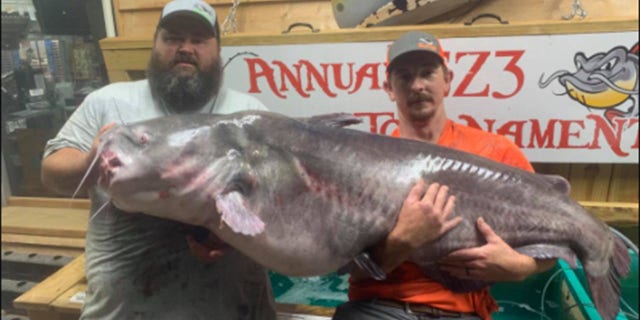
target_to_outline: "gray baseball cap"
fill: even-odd
[[[158,24],[159,27],[164,27],[164,24],[171,18],[178,16],[200,19],[208,29],[212,35],[218,37],[217,16],[215,10],[207,3],[201,0],[173,0],[164,6],[160,20]]]
[[[446,66],[446,59],[439,41],[435,36],[425,32],[412,31],[407,33],[398,39],[389,47],[387,59],[387,71],[391,70],[393,65],[397,58],[407,53],[421,51],[428,53],[432,53],[440,58],[442,64]]]

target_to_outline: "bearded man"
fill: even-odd
[[[91,177],[83,184],[91,199],[91,218],[88,225],[86,244],[86,273],[88,287],[80,319],[275,319],[274,304],[267,273],[262,267],[233,250],[217,247],[215,239],[200,230],[194,233],[194,227],[137,213],[124,212],[108,204],[109,198],[95,187],[96,177]],[[248,109],[267,110],[257,99],[222,86],[223,73],[220,55],[220,36],[216,13],[206,2],[199,0],[175,0],[165,5],[155,33],[153,49],[147,71],[148,80],[110,84],[89,94],[56,136],[46,144],[42,166],[42,179],[44,184],[62,194],[72,194],[96,155],[99,135],[115,124],[131,123],[174,114],[189,113],[230,113]]]

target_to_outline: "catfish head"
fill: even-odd
[[[572,73],[564,70],[555,72],[548,80],[539,79],[539,87],[544,88],[557,78],[571,98],[587,107],[605,109],[615,107],[638,93],[638,55],[630,52],[624,47],[620,46],[612,49],[606,53],[597,53],[588,58],[580,51],[574,57],[576,71]],[[637,106],[633,106],[637,113]]]
[[[203,211],[215,213],[215,201],[212,195],[220,194],[223,182],[229,180],[227,167],[235,155],[224,152],[229,148],[222,148],[223,141],[211,138],[216,126],[198,120],[198,115],[182,117],[164,117],[135,124],[115,127],[105,133],[101,138],[99,157],[99,175],[98,184],[110,195],[113,205],[122,210],[129,212],[138,212],[196,225],[207,225],[219,215],[213,214],[202,214]]]

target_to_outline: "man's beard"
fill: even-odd
[[[184,56],[178,57],[168,65],[160,62],[156,53],[152,53],[147,70],[147,77],[149,81],[152,93],[156,97],[168,108],[176,112],[188,112],[201,109],[212,97],[218,94],[222,80],[223,72],[221,61],[218,59],[208,68],[204,70],[199,69],[195,74],[187,76],[181,76],[174,72],[173,67],[179,62],[186,62],[197,63],[192,58]]]

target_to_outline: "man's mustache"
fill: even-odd
[[[410,103],[414,103],[423,101],[432,102],[433,102],[433,100],[432,96],[429,95],[424,93],[418,92],[420,93],[410,93],[407,98],[407,101]]]
[[[189,63],[197,66],[197,61],[193,56],[187,55],[178,55],[174,58],[173,63],[175,65],[176,65],[180,63]]]

